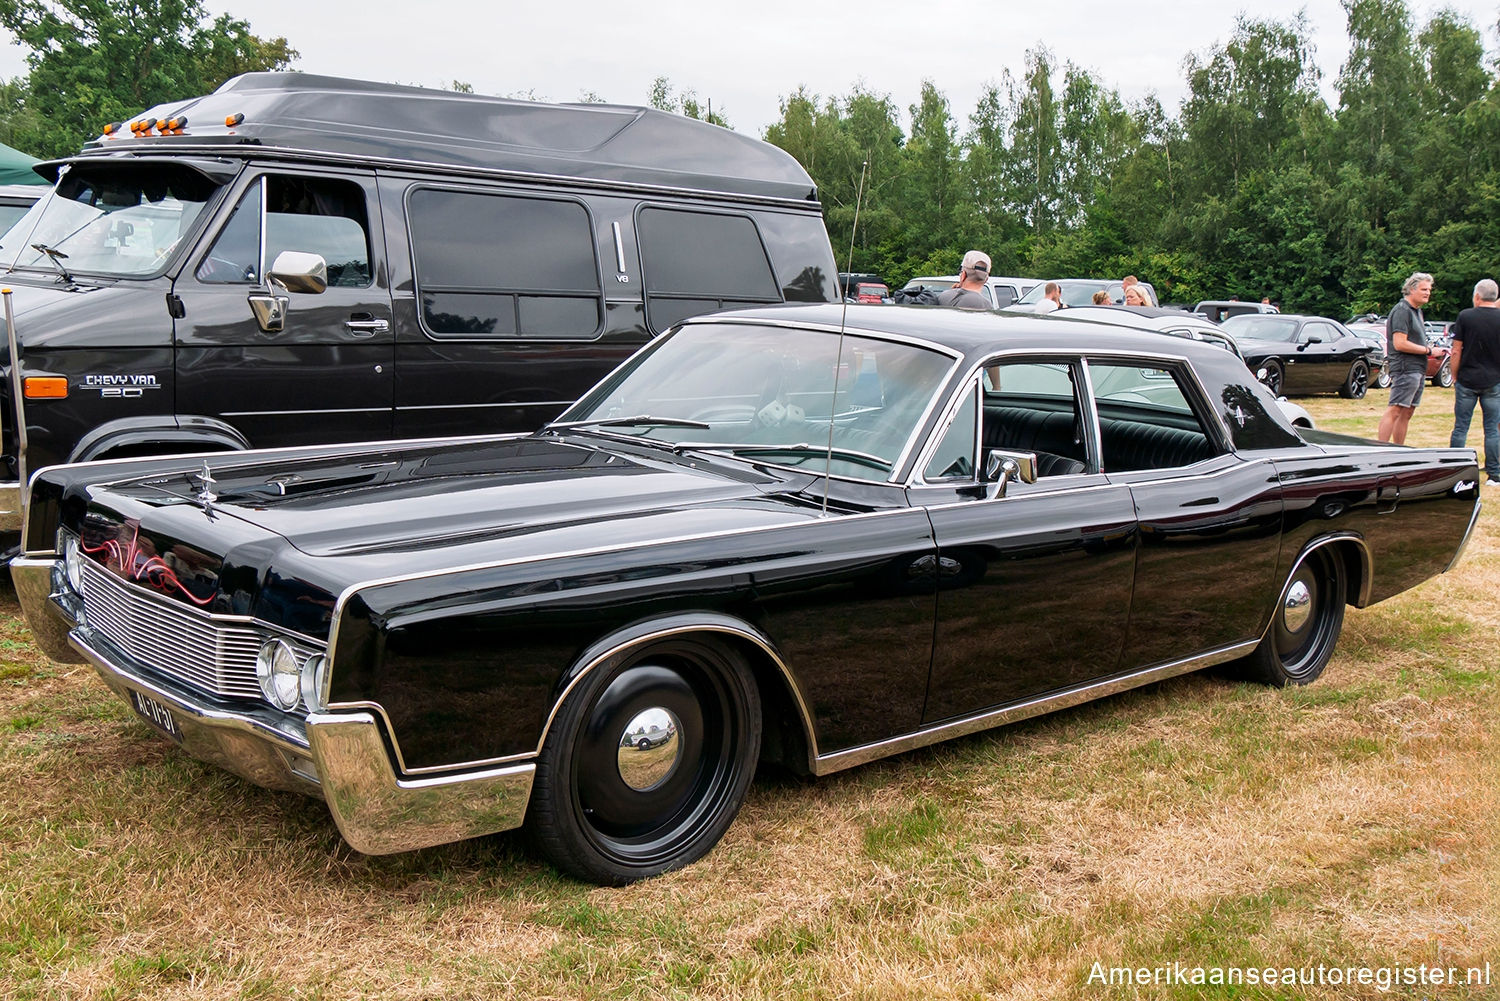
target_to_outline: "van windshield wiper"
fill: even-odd
[[[662,417],[643,414],[634,416],[559,422],[548,424],[546,430],[566,430],[578,428],[603,427],[653,426],[709,429],[711,425],[703,422],[678,418]]]
[[[67,282],[71,283],[75,280],[61,262],[68,258],[68,254],[42,243],[31,243],[31,248],[48,259]]]

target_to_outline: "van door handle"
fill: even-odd
[[[357,336],[371,336],[378,333],[382,334],[389,331],[389,322],[384,319],[369,319],[359,318],[346,321],[345,326],[348,331]]]

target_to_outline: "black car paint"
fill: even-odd
[[[451,443],[406,443],[264,453],[213,462],[218,499],[207,512],[198,502],[198,461],[142,460],[60,469],[39,478],[27,536],[45,549],[56,525],[107,532],[134,521],[156,553],[177,552],[182,565],[200,567],[215,610],[248,614],[331,642],[333,703],[379,707],[401,769],[454,769],[537,752],[548,718],[591,652],[662,623],[733,624],[778,659],[744,642],[769,706],[770,751],[795,768],[816,770],[816,759],[1085,683],[1255,640],[1264,630],[1280,584],[1309,543],[1344,538],[1355,605],[1391,596],[1446,568],[1474,513],[1479,484],[1472,451],[1422,453],[1314,432],[1299,440],[1245,367],[1222,349],[1145,334],[1093,330],[1048,318],[1019,317],[1021,324],[1048,324],[1048,342],[1100,357],[1125,352],[1189,356],[1225,439],[1223,454],[1184,470],[1133,471],[1015,485],[998,500],[939,486],[903,486],[915,456],[890,484],[850,483],[689,451],[681,454],[580,431]],[[966,354],[952,389],[1016,326],[947,341]],[[914,310],[889,322],[941,333],[942,312]],[[838,310],[808,308],[783,314],[831,320]]]

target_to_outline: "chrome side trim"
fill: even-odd
[[[565,400],[537,400],[533,401],[502,403],[473,403],[421,405],[405,405],[395,408],[398,412],[490,409],[503,410],[537,407],[569,407],[573,401]]]
[[[330,408],[299,410],[265,410],[222,412],[218,416],[225,417],[270,416],[312,416],[332,414],[387,413],[394,409],[393,407],[377,407],[375,408]]]
[[[1220,648],[1211,652],[1133,672],[1122,676],[1100,680],[973,716],[945,723],[899,737],[819,756],[814,764],[814,775],[823,776],[896,754],[1073,706],[1236,659],[1252,650],[1258,641],[1252,640]]]
[[[86,660],[76,652],[68,640],[68,635],[76,623],[67,616],[55,597],[60,597],[53,587],[53,570],[61,566],[56,559],[31,559],[19,557],[11,561],[11,576],[19,603],[37,645],[48,658],[58,663],[82,663]]]
[[[307,735],[325,801],[344,839],[359,852],[374,855],[398,853],[516,828],[524,821],[536,765],[526,764],[442,778],[407,780],[395,775],[375,718],[365,713],[342,715],[315,713],[307,717]]]
[[[1472,536],[1482,509],[1482,500],[1476,497],[1474,510],[1464,535],[1451,561],[1444,569],[1444,574],[1450,571],[1456,566],[1463,554]]]

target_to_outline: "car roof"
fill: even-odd
[[[618,186],[631,184],[686,189],[778,200],[816,201],[815,185],[794,157],[767,143],[718,126],[649,108],[603,104],[549,104],[309,74],[305,73],[246,73],[228,80],[212,94],[164,103],[142,113],[140,119],[170,120],[186,115],[187,127],[171,134],[138,136],[123,128],[88,142],[78,160],[109,154],[230,152],[244,157],[275,152],[354,162],[379,161],[590,180]],[[54,177],[64,160],[42,165]],[[238,114],[244,119],[233,126],[226,123]]]
[[[1022,348],[1045,353],[1050,346],[1105,354],[1115,350],[1160,354],[1198,354],[1205,359],[1227,354],[1223,349],[1207,343],[1154,331],[1080,318],[1068,319],[1071,309],[1048,314],[960,309],[930,306],[791,304],[730,310],[694,318],[685,322],[698,323],[721,321],[804,325],[859,334],[888,335],[922,340],[967,354],[982,354],[998,348]]]

